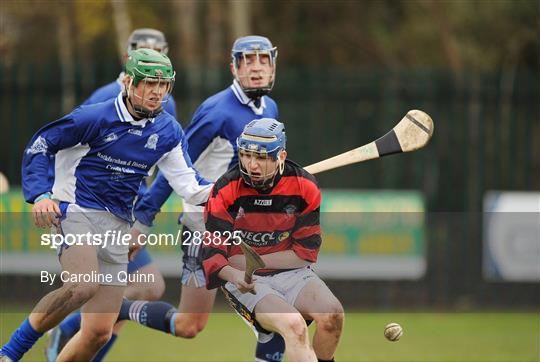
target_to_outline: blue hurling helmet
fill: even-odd
[[[232,61],[234,68],[234,76],[247,96],[251,98],[258,98],[269,93],[272,89],[275,81],[275,77],[277,54],[277,48],[273,46],[271,42],[267,37],[252,35],[251,36],[239,37],[234,43],[231,51]],[[241,61],[244,60],[247,55],[263,55],[268,55],[273,69],[269,83],[266,86],[258,88],[244,88],[241,83],[237,72]]]
[[[263,118],[252,121],[246,125],[242,133],[237,139],[237,144],[239,155],[239,165],[241,173],[245,183],[258,189],[265,190],[273,186],[276,176],[283,173],[285,160],[278,157],[281,151],[286,148],[286,138],[284,124],[272,118]],[[277,165],[271,170],[261,170],[261,175],[258,175],[260,180],[254,180],[254,176],[242,163],[242,154],[261,157],[269,157],[273,162],[277,161]]]

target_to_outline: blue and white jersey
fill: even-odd
[[[117,97],[102,103],[79,107],[66,116],[43,127],[34,136],[24,152],[22,168],[23,191],[26,201],[32,203],[36,197],[46,192],[52,192],[55,199],[93,209],[106,210],[127,221],[132,221],[133,206],[143,177],[151,175],[157,165],[174,190],[190,203],[201,204],[207,200],[211,185],[193,170],[187,150],[187,143],[181,127],[170,114],[163,112],[154,118],[135,120],[128,111],[121,94]],[[53,185],[48,177],[51,155],[55,155],[55,177]]]
[[[245,94],[236,79],[230,87],[212,96],[203,102],[196,111],[190,124],[186,129],[186,135],[189,147],[188,152],[196,168],[205,179],[214,181],[227,171],[230,167],[238,162],[236,139],[241,133],[246,125],[254,119],[267,118],[278,118],[278,107],[274,100],[267,96],[262,96],[258,105]],[[137,220],[146,225],[151,225],[155,216],[170,195],[172,190],[163,176],[159,173],[156,179],[147,192],[136,205],[135,212]],[[184,206],[184,211],[189,211],[189,207]]]
[[[114,98],[123,90],[123,86],[122,81],[125,75],[123,71],[115,81],[110,83],[95,90],[90,96],[90,97],[83,102],[82,105],[86,105],[98,103]],[[177,117],[176,110],[175,101],[171,95],[163,108],[167,112],[176,118]]]

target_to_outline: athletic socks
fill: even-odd
[[[61,329],[64,335],[70,338],[76,334],[79,331],[81,322],[81,313],[82,312],[78,311],[71,314],[62,321],[59,326]]]
[[[8,343],[5,344],[1,349],[1,353],[8,357],[14,361],[19,361],[22,357],[36,342],[43,334],[38,332],[34,330],[27,318],[16,331],[12,335]]]
[[[116,334],[112,334],[111,338],[110,339],[100,350],[95,356],[92,361],[93,362],[102,362],[105,356],[109,351],[112,347],[116,340],[118,336]]]
[[[259,338],[257,342],[256,353],[256,361],[282,362],[283,356],[285,349],[285,342],[283,338],[280,334],[276,333],[272,333],[272,337],[267,341],[263,340],[267,338]]]
[[[118,320],[131,320],[148,327],[170,334],[175,335],[175,326],[174,319],[177,311],[175,307],[165,302],[131,301],[124,298],[119,315]]]

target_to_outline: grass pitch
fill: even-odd
[[[540,313],[359,313],[347,312],[344,333],[336,354],[336,361],[465,361],[469,362],[492,361],[509,362],[540,361]],[[213,313],[206,329],[195,340],[182,340],[142,327],[129,321],[109,356],[108,361],[253,361],[255,338],[250,330],[234,313]],[[0,343],[5,343],[11,333],[26,316],[22,313],[11,313],[3,309],[0,315]],[[388,342],[383,335],[384,326],[390,322],[398,322],[404,327],[404,335],[399,342]],[[43,337],[22,361],[44,361],[43,352],[47,337]]]

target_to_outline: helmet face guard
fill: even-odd
[[[246,184],[259,190],[265,191],[273,187],[277,175],[283,173],[284,163],[281,159],[275,158],[264,152],[249,151],[243,150],[239,150],[239,165],[241,174]],[[257,168],[257,172],[253,170]]]
[[[132,79],[126,89],[127,97],[137,115],[144,118],[149,118],[154,117],[163,111],[163,107],[168,101],[174,85],[175,73],[168,57],[154,50],[148,49],[139,49],[130,53],[126,65],[126,74]],[[145,95],[152,93],[154,86],[159,94],[159,107],[153,110],[144,107],[144,103],[155,101]],[[132,86],[138,87],[141,82],[144,84],[143,88],[136,94]],[[138,99],[137,105],[133,103],[133,99]]]
[[[127,89],[127,93],[128,99],[137,115],[143,118],[153,118],[162,112],[164,107],[169,100],[174,86],[174,79],[150,78],[144,78],[139,80],[138,84],[134,86],[135,80],[132,79]],[[145,102],[149,101],[151,99],[147,96],[150,92],[150,89],[154,87],[158,89],[159,94],[163,84],[166,85],[163,98],[159,101],[160,106],[153,110],[144,107]],[[137,87],[142,81],[143,87],[141,91],[142,96],[135,93],[131,86]],[[138,100],[137,104],[133,103],[133,98]]]
[[[285,160],[281,153],[285,150],[286,139],[283,124],[273,119],[263,118],[249,123],[244,129],[243,133],[238,137],[237,142],[240,172],[245,183],[261,191],[265,191],[273,187],[277,176],[282,174],[284,170]]]
[[[261,36],[246,36],[236,40],[233,46],[231,53],[235,79],[240,85],[247,96],[255,99],[267,94],[271,91],[274,85],[275,81],[277,54],[277,48],[273,46],[269,39]],[[269,81],[267,85],[260,87],[249,88],[243,86],[241,77],[238,72],[241,62],[247,65],[247,56],[255,56],[258,62],[260,62],[260,56],[268,56],[272,70],[272,74],[265,74],[263,75],[269,77]]]

